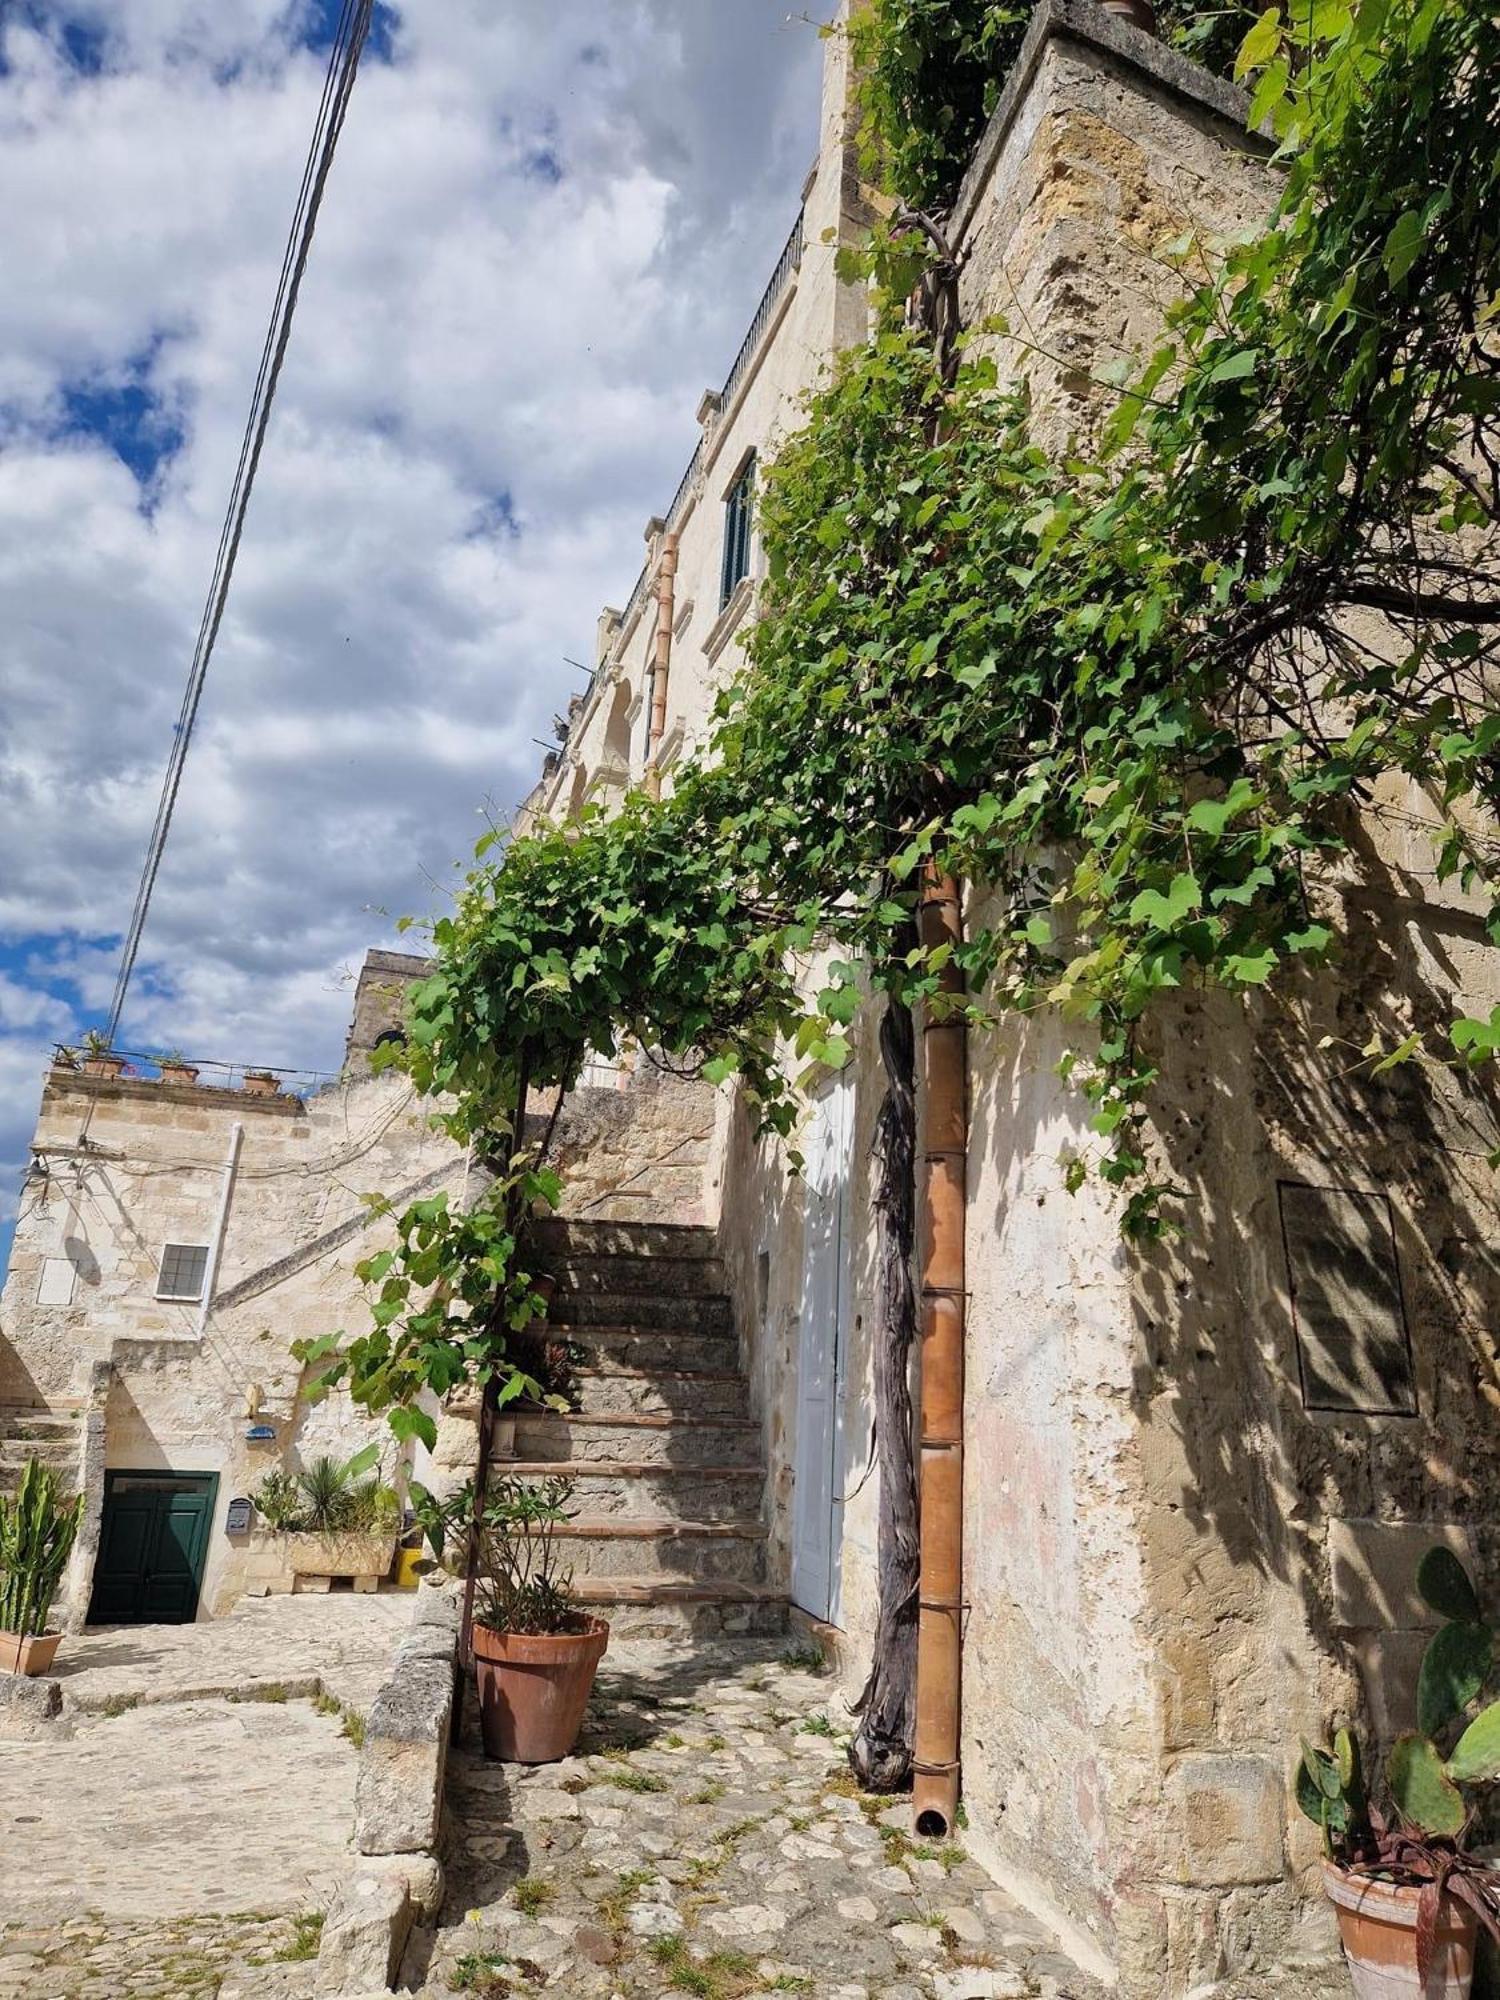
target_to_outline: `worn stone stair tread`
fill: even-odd
[[[729,1328],[704,1329],[696,1327],[659,1326],[629,1322],[588,1322],[548,1320],[547,1329],[562,1339],[582,1346],[599,1339],[705,1340],[735,1347],[735,1336]],[[674,1372],[652,1368],[634,1371],[648,1375],[657,1376]]]
[[[569,1478],[728,1478],[765,1477],[760,1463],[721,1464],[709,1462],[578,1460],[548,1461],[508,1459],[502,1462],[507,1475],[534,1478],[564,1477]]]
[[[645,1382],[679,1381],[688,1383],[743,1384],[747,1379],[741,1370],[667,1369],[638,1367],[623,1363],[610,1366],[593,1363],[578,1366],[573,1372],[579,1379],[621,1379]]]
[[[766,1540],[767,1529],[761,1521],[706,1522],[663,1516],[633,1518],[629,1517],[573,1518],[553,1531],[557,1539],[625,1539],[670,1540],[686,1538]]]
[[[549,1272],[559,1294],[585,1292],[674,1292],[693,1297],[723,1296],[727,1291],[726,1274],[721,1260],[717,1257],[660,1255],[636,1256],[620,1253],[600,1254],[570,1251],[549,1253]]]
[[[684,1576],[665,1575],[653,1577],[604,1577],[576,1579],[572,1589],[581,1602],[643,1604],[699,1603],[778,1604],[788,1602],[785,1591],[771,1585],[741,1582],[734,1580],[704,1581]]]
[[[536,1422],[547,1421],[569,1426],[661,1430],[684,1428],[759,1433],[761,1423],[751,1417],[709,1416],[686,1416],[673,1413],[607,1412],[596,1414],[583,1411],[554,1412],[539,1406],[517,1404],[517,1415]],[[637,1375],[644,1380],[659,1379],[659,1371],[618,1371],[578,1370],[579,1374],[597,1375],[610,1372]],[[689,1371],[678,1371],[688,1379],[738,1381],[744,1378],[731,1374],[694,1376]]]
[[[561,1213],[533,1218],[529,1228],[533,1240],[540,1243],[587,1241],[593,1254],[610,1254],[616,1242],[635,1243],[650,1240],[671,1244],[679,1252],[683,1246],[701,1246],[703,1255],[717,1254],[717,1233],[713,1226],[702,1222],[649,1219],[622,1221]],[[627,1247],[621,1254],[638,1254]]]

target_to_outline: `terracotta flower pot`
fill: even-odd
[[[242,1089],[244,1094],[260,1097],[270,1097],[279,1094],[281,1087],[280,1079],[275,1076],[251,1073],[247,1073],[242,1080]]]
[[[126,1067],[124,1058],[107,1054],[98,1054],[85,1057],[82,1064],[83,1073],[88,1076],[113,1080],[120,1078]]]
[[[1323,1866],[1325,1890],[1336,1909],[1344,1952],[1357,2000],[1468,2000],[1473,1980],[1477,1921],[1471,1910],[1445,1895],[1439,1911],[1433,1957],[1425,1984],[1418,1978],[1416,1944],[1418,1889],[1350,1873],[1326,1860]]]
[[[0,1630],[0,1671],[27,1676],[42,1676],[50,1668],[61,1641],[61,1633],[53,1632],[23,1636]]]
[[[556,1761],[568,1755],[576,1743],[600,1659],[608,1646],[609,1626],[603,1619],[584,1617],[578,1631],[546,1635],[497,1632],[476,1622],[472,1634],[484,1751],[493,1760],[534,1764]]]
[[[198,1069],[190,1065],[163,1061],[159,1066],[161,1083],[178,1086],[190,1086],[196,1084],[199,1074]]]

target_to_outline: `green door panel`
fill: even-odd
[[[190,1623],[196,1615],[217,1488],[217,1474],[113,1472],[106,1473],[103,1517],[89,1623]]]

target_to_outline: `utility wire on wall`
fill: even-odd
[[[223,617],[246,516],[319,211],[371,19],[374,0],[345,0],[330,52],[316,123],[310,144],[213,571],[113,993],[105,1036],[112,1048],[119,1026],[167,839],[206,676]]]

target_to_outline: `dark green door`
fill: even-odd
[[[98,1624],[191,1622],[196,1616],[217,1487],[217,1474],[106,1472],[100,1544],[88,1622]]]

